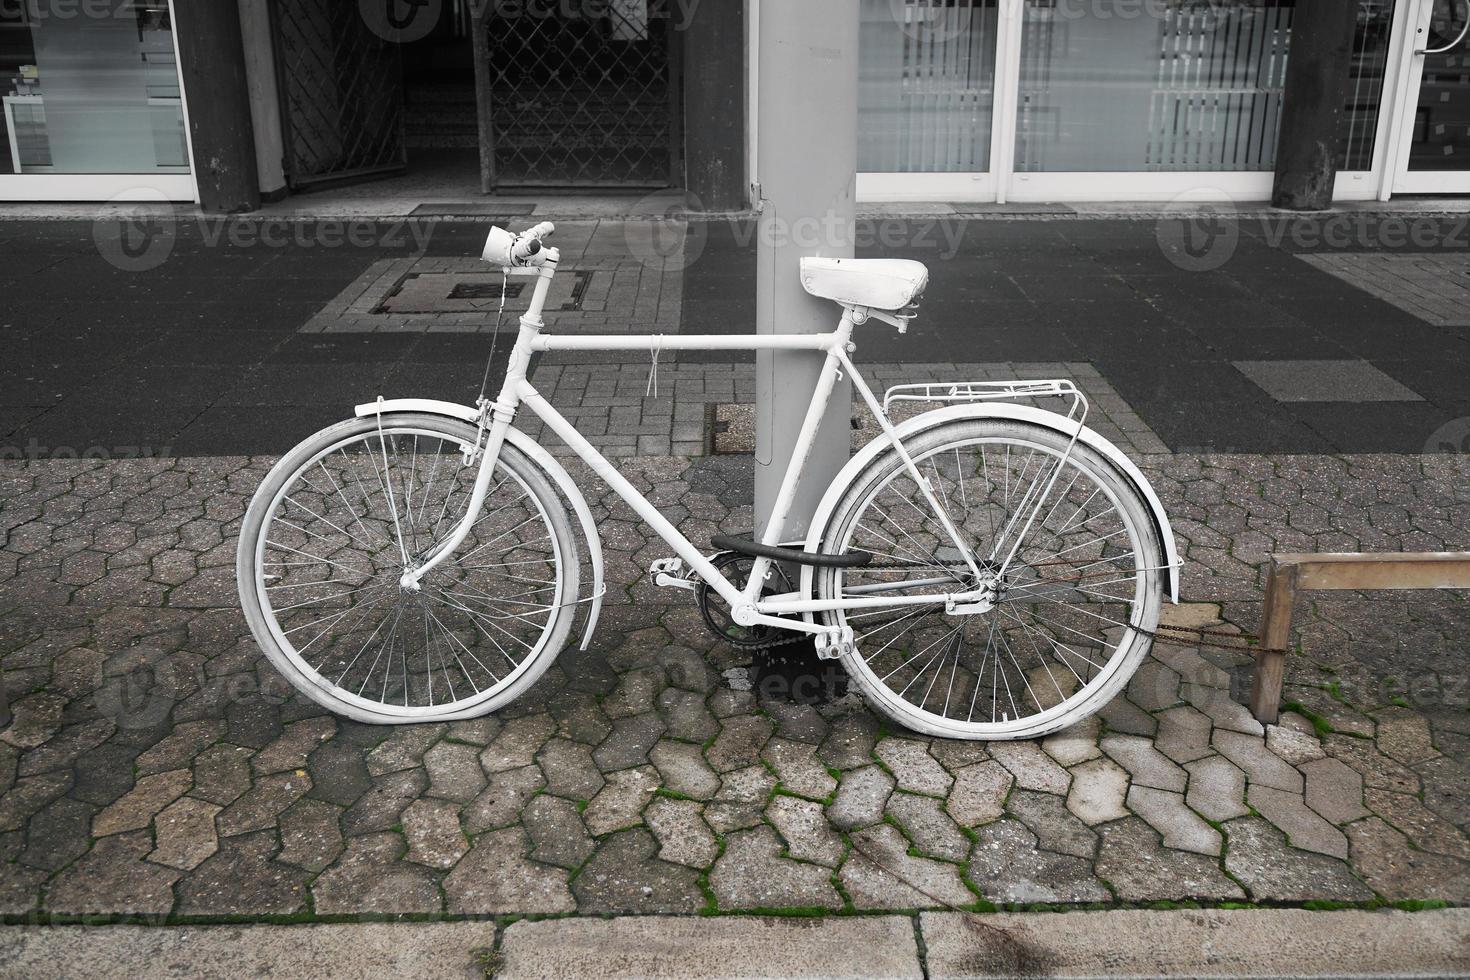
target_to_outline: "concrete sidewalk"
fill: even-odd
[[[520,921],[500,930],[492,923],[204,926],[154,930],[132,926],[0,928],[0,976],[92,977],[101,974],[149,980],[187,975],[205,980],[260,976],[439,978],[493,976],[502,980],[575,980],[579,978],[632,977],[702,980],[706,978],[946,978],[1019,976],[1082,977],[1454,977],[1470,972],[1470,910],[1390,912],[1271,910],[1175,910],[1013,914],[966,916],[955,912],[817,919],[656,917]]]

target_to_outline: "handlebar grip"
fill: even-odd
[[[540,240],[551,236],[555,230],[555,225],[549,221],[539,223],[521,234],[521,238],[528,238]]]

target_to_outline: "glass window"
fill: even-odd
[[[1449,48],[1425,55],[1421,83],[1413,121],[1408,169],[1412,171],[1470,171],[1470,35],[1451,47],[1465,25],[1466,10],[1463,3],[1435,0],[1426,45],[1428,49]]]
[[[1340,124],[1337,165],[1340,170],[1359,171],[1371,170],[1387,70],[1388,50],[1394,12],[1393,0],[1359,0],[1347,104]]]
[[[1015,166],[1021,172],[1116,171],[1256,171],[1272,169],[1294,3],[1290,2],[1231,0],[1027,0],[1024,15]]]
[[[0,161],[0,173],[188,173],[188,164],[179,83],[167,0],[125,0],[102,4],[49,4],[27,1],[0,5],[0,83],[9,150]]]
[[[984,172],[990,169],[990,137],[994,104],[995,58],[998,11],[996,0],[861,0],[858,169],[865,172]]]

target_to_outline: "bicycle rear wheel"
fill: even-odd
[[[870,551],[876,559],[867,567],[818,571],[819,597],[934,596],[934,602],[826,614],[826,623],[853,628],[856,649],[843,656],[845,666],[875,706],[904,725],[927,734],[972,739],[1034,738],[1065,727],[1100,708],[1122,688],[1147,653],[1158,620],[1163,590],[1162,550],[1145,500],[1130,480],[1098,453],[1052,429],[1012,420],[975,419],[952,422],[923,433],[904,444],[979,563],[983,576],[996,574],[1014,547],[1016,551],[999,582],[992,609],[978,613],[948,612],[942,596],[980,586],[895,451],[884,452],[850,484],[828,523],[824,551]]]
[[[533,463],[508,443],[500,453],[482,512],[461,547],[410,591],[398,585],[405,567],[422,563],[453,531],[468,505],[479,463],[465,466],[461,448],[474,444],[476,429],[459,421],[424,413],[347,420],[306,439],[276,465],[257,489],[242,526],[237,562],[239,596],[252,633],[274,666],[303,693],[335,712],[369,723],[408,723],[482,715],[507,703],[534,684],[564,645],[574,619],[580,569],[575,540],[561,500]]]

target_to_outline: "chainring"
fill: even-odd
[[[805,638],[807,634],[761,624],[746,626],[736,623],[728,605],[718,591],[701,580],[695,589],[698,606],[704,623],[718,639],[733,646],[748,649],[767,648]],[[734,583],[744,583],[756,558],[745,554],[727,551],[711,557],[712,564]],[[779,564],[772,563],[761,595],[774,595],[794,590],[789,577]]]

